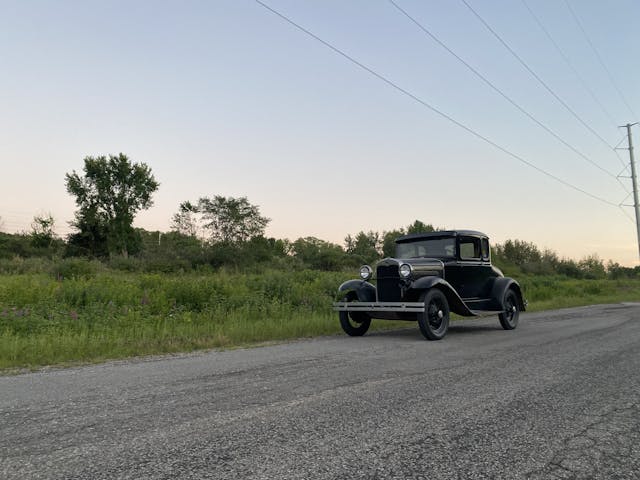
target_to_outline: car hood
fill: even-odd
[[[385,267],[398,266],[405,263],[411,265],[413,272],[412,277],[415,279],[423,276],[432,275],[443,276],[444,264],[440,259],[430,258],[411,258],[407,259],[391,258],[385,258],[376,264],[376,268],[381,267]]]

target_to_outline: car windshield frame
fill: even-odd
[[[396,243],[396,258],[404,258],[408,259],[415,258],[456,259],[456,238],[451,236],[437,237],[416,239],[408,242],[400,242]]]

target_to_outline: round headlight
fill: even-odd
[[[367,280],[371,277],[373,272],[372,271],[371,267],[367,265],[365,265],[360,268],[360,276],[363,280]]]
[[[405,264],[400,265],[399,270],[400,276],[404,278],[406,278],[410,277],[412,272],[412,269],[411,265],[405,263]]]

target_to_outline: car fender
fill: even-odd
[[[356,293],[358,300],[362,302],[376,302],[376,287],[370,283],[363,280],[350,280],[341,284],[338,290],[338,297],[343,298],[344,294],[352,291]]]
[[[432,276],[428,276],[426,277],[422,277],[411,284],[410,289],[418,291],[423,290],[427,290],[431,288],[439,288],[444,294],[448,301],[450,310],[453,312],[463,316],[475,316],[476,314],[470,310],[452,286],[445,280],[440,277]]]
[[[506,277],[500,277],[495,279],[491,294],[492,302],[496,310],[502,310],[504,298],[507,290],[512,289],[516,292],[519,304],[519,309],[524,312],[526,308],[526,303],[522,294],[521,288],[518,282],[512,278]]]

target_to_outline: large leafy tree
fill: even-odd
[[[259,207],[250,203],[246,197],[234,198],[235,197],[214,196],[213,198],[201,197],[196,204],[186,201],[181,204],[178,213],[174,214],[172,229],[187,235],[194,235],[201,229],[207,231],[211,241],[215,243],[240,243],[248,241],[254,238],[264,236],[265,229],[270,220],[260,214]]]
[[[204,197],[199,200],[198,206],[204,220],[204,228],[210,231],[212,240],[224,242],[242,242],[258,236],[263,236],[266,227],[270,220],[260,215],[259,207],[249,203],[246,197],[237,198],[220,196],[215,196],[211,199]]]
[[[150,168],[145,163],[132,163],[126,155],[121,153],[116,156],[85,157],[84,162],[83,175],[74,172],[66,174],[66,187],[69,194],[74,195],[78,210],[72,223],[80,232],[70,237],[70,242],[87,249],[90,254],[119,253],[126,256],[135,248],[139,241],[133,228],[133,221],[137,212],[152,207],[152,195],[160,186],[152,174]]]

